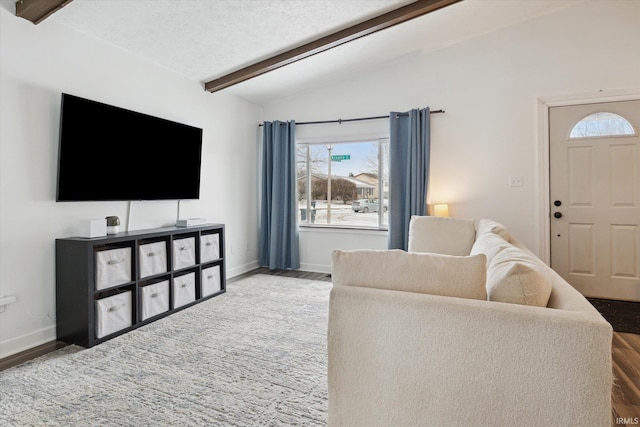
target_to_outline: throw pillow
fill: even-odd
[[[486,300],[486,257],[482,254],[474,256],[456,256],[428,253],[410,253],[400,250],[354,250],[350,251],[334,250],[332,254],[332,281],[335,286],[356,286],[455,297]]]
[[[473,220],[469,219],[437,217],[431,216],[412,216],[409,227],[409,233],[408,252],[426,252],[460,256],[468,256],[475,239],[475,225]]]
[[[499,235],[505,240],[508,241],[510,240],[510,235],[506,227],[500,223],[493,220],[485,219],[479,219],[477,226],[477,234],[480,235],[484,233],[488,232]]]
[[[484,254],[487,258],[487,266],[489,266],[496,254],[506,248],[514,247],[498,234],[495,234],[491,232],[483,232],[485,233],[479,234],[470,251],[470,255]]]
[[[510,245],[497,253],[489,265],[487,271],[487,292],[489,301],[494,301],[542,307],[546,307],[552,290],[551,278],[546,269],[528,254],[515,246]]]

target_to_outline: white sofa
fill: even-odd
[[[334,251],[328,329],[329,426],[567,426],[611,426],[611,350],[612,328],[585,298],[517,241],[500,224],[486,220],[475,221],[446,218],[416,217],[411,221],[409,251]]]

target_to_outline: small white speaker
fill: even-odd
[[[89,220],[83,220],[79,221],[78,228],[78,237],[85,237],[89,238],[106,236],[107,232],[106,219],[91,219]]]
[[[199,225],[202,225],[206,223],[206,220],[203,218],[190,218],[188,219],[181,219],[177,220],[176,225],[178,227],[187,227]]]

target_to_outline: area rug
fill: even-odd
[[[327,401],[327,381],[326,332],[330,283],[259,274],[228,284],[227,293],[201,303],[89,349],[70,346],[0,373],[0,426],[42,425],[47,426],[247,426],[326,425]]]

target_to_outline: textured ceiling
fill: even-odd
[[[55,14],[51,19],[135,53],[141,54],[152,61],[170,68],[188,77],[201,81],[212,78],[322,36],[411,2],[412,0],[188,0],[75,0]]]
[[[46,20],[59,23],[133,53],[197,81],[204,82],[320,37],[412,2],[412,0],[75,0]],[[582,0],[466,0],[443,9],[341,46],[232,87],[225,89],[258,103],[266,103],[290,94],[326,83],[330,80],[348,76],[407,55],[436,49],[573,5]]]

